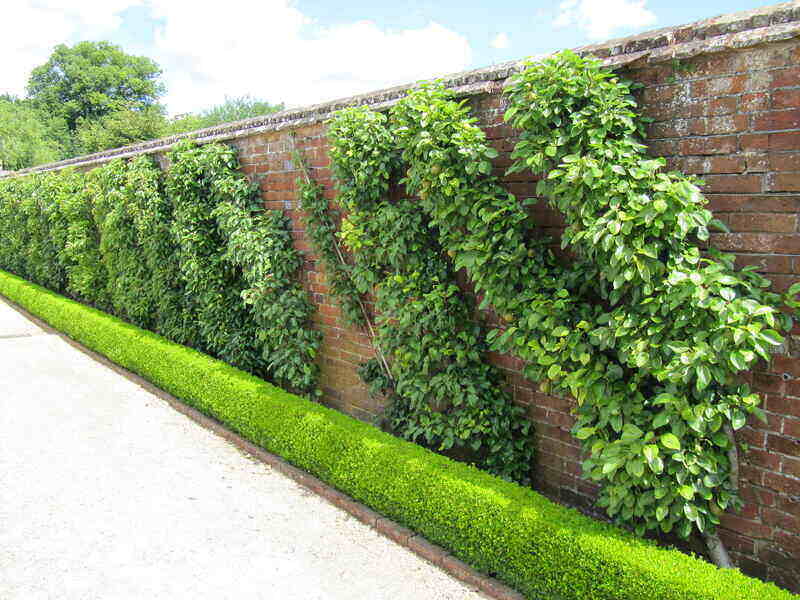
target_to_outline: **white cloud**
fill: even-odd
[[[589,38],[595,41],[600,41],[611,38],[616,30],[626,28],[640,28],[654,24],[657,19],[655,14],[646,7],[646,0],[563,0],[559,7],[559,13],[554,22],[557,27],[576,26],[585,32]]]
[[[3,59],[0,63],[0,93],[23,95],[30,71],[35,67],[45,62],[55,46],[62,43],[69,43],[82,39],[97,39],[106,36],[121,24],[120,12],[130,7],[142,4],[144,0],[50,0],[25,0],[4,3],[0,23],[0,55]]]
[[[292,105],[323,101],[462,70],[470,66],[471,50],[467,38],[437,23],[411,29],[387,30],[368,20],[324,27],[299,10],[292,0],[228,0],[222,4],[193,0],[19,0],[4,6],[0,30],[0,93],[23,94],[30,70],[46,61],[54,45],[88,39],[114,39],[122,20],[120,13],[131,6],[146,6],[156,23],[154,45],[137,48],[135,52],[146,54],[162,66],[168,91],[165,100],[171,113],[181,113],[201,109],[223,101],[226,96],[249,95]]]
[[[164,68],[168,91],[167,102],[171,112],[193,111],[221,101],[226,97],[248,94],[275,102],[282,101],[290,105],[313,103],[465,69],[470,61],[470,45],[464,37],[434,22],[422,28],[392,31],[383,29],[368,20],[321,28],[287,0],[228,0],[223,11],[217,4],[185,0],[175,0],[168,2],[152,2],[152,13],[164,23],[156,31],[155,58]]]
[[[491,47],[498,49],[507,49],[510,45],[510,41],[509,37],[505,32],[501,32],[494,38],[491,43]]]

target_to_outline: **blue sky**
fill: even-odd
[[[291,105],[309,104],[415,80],[547,52],[772,4],[755,0],[519,0],[492,1],[453,0],[388,2],[358,0],[231,0],[216,2],[203,0],[15,0],[4,5],[0,41],[0,92],[23,93],[29,70],[45,61],[54,45],[87,39],[112,41],[132,53],[148,55],[162,65],[168,93],[164,100],[172,114],[198,110],[221,102],[226,97],[249,95]]]

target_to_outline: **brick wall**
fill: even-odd
[[[732,234],[715,234],[710,242],[717,248],[737,254],[737,266],[757,265],[780,292],[800,278],[800,1],[780,5],[584,48],[618,67],[621,73],[645,85],[638,93],[643,113],[653,119],[648,131],[651,154],[666,157],[671,167],[703,177],[711,210],[731,227]],[[383,107],[402,95],[407,86],[191,134],[201,140],[226,140],[238,146],[244,171],[260,183],[265,207],[282,210],[291,217],[296,247],[305,254],[303,278],[317,308],[313,323],[325,335],[320,355],[325,403],[363,420],[373,420],[382,412],[382,402],[369,396],[356,371],[360,364],[374,355],[367,333],[345,326],[327,286],[324,272],[309,246],[296,196],[292,147],[298,147],[311,166],[314,179],[325,186],[327,197],[334,198],[323,120],[334,110],[353,103]],[[800,592],[800,330],[796,330],[787,347],[746,377],[764,395],[768,425],[753,420],[738,436],[750,445],[741,468],[744,509],[738,515],[725,515],[721,534],[740,567],[748,573]],[[592,512],[596,486],[580,478],[580,447],[570,435],[572,399],[539,393],[537,386],[520,375],[521,362],[511,356],[492,355],[490,360],[504,371],[515,401],[525,407],[536,428],[536,488],[557,500]],[[503,177],[515,135],[503,122],[502,83],[516,66],[508,64],[450,77],[451,85],[469,97],[475,114],[500,155],[495,161],[496,173]],[[175,139],[167,139],[45,167],[58,168],[71,163],[86,168],[118,156],[131,156],[142,152],[163,153]],[[546,233],[558,238],[563,224],[560,216],[539,203],[531,212]],[[522,198],[533,196],[536,182],[527,174],[502,178],[511,192]]]
[[[647,85],[639,94],[644,113],[655,120],[649,127],[651,154],[666,157],[671,167],[703,177],[711,210],[731,227],[732,233],[713,235],[713,246],[738,255],[737,266],[757,264],[781,292],[800,279],[800,230],[797,223],[800,206],[800,65],[800,42],[793,41],[686,60],[677,74],[671,65],[628,66],[623,74]],[[800,591],[800,360],[800,344],[792,352],[780,354],[748,376],[754,388],[765,395],[769,425],[753,421],[738,436],[751,446],[742,464],[744,510],[724,518],[722,535],[740,566],[749,573]],[[324,271],[309,248],[296,198],[291,150],[294,143],[310,161],[314,179],[325,185],[329,198],[333,196],[324,126],[318,124],[286,132],[267,133],[238,141],[246,173],[265,176],[261,184],[266,207],[283,210],[293,218],[297,247],[306,253],[305,281],[318,308],[314,323],[323,332],[322,381],[326,403],[366,421],[380,414],[382,403],[369,397],[355,370],[374,354],[366,333],[344,326],[334,299],[329,296]],[[537,386],[520,375],[521,363],[513,357],[493,355],[490,360],[505,371],[516,401],[525,406],[536,427],[536,487],[555,499],[591,510],[597,486],[580,479],[580,448],[570,434],[572,399],[539,393]],[[501,94],[480,94],[470,99],[475,113],[500,156],[496,159],[497,174],[503,175],[513,143],[513,133],[502,121],[504,103]],[[559,236],[563,220],[542,203],[533,210],[536,220],[549,235]],[[533,196],[535,181],[527,174],[503,178],[509,189],[520,198]]]

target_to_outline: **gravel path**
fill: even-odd
[[[371,600],[476,600],[484,597],[263,464],[254,461],[145,390],[44,331],[0,300],[0,600],[180,599]]]

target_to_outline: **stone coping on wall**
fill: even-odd
[[[654,30],[632,36],[575,48],[576,54],[597,56],[608,66],[614,68],[635,63],[655,64],[786,40],[800,36],[800,0],[793,1],[716,17],[685,25]],[[203,143],[231,140],[270,131],[301,127],[326,120],[333,112],[349,106],[368,106],[376,110],[387,109],[418,83],[410,83],[377,91],[298,108],[292,108],[268,115],[234,122],[43,165],[5,174],[16,175],[74,167],[92,167],[114,159],[167,151],[180,140],[193,139]],[[501,63],[487,67],[443,76],[440,80],[461,97],[500,91],[506,78],[520,70],[524,60]],[[539,61],[547,54],[530,58]]]

